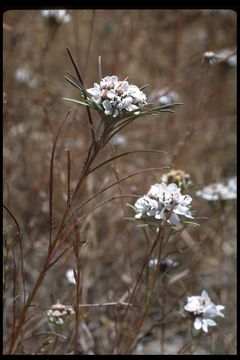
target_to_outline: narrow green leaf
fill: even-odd
[[[80,105],[85,106],[91,107],[91,105],[86,102],[79,101],[74,99],[66,98],[62,98],[62,100],[72,102]]]

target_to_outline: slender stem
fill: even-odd
[[[9,213],[16,225],[18,230],[16,238],[17,236],[19,239],[20,257],[21,274],[22,278],[23,288],[23,293],[24,295],[23,298],[25,304],[26,298],[25,279],[24,273],[23,256],[23,249],[22,240],[21,233],[22,235],[19,224],[16,218],[13,214],[11,210],[5,205],[3,204],[4,209]]]
[[[50,167],[49,186],[49,249],[50,249],[52,242],[52,208],[53,188],[53,172],[54,158],[56,146],[58,139],[64,124],[67,119],[69,114],[70,114],[70,112],[69,110],[64,119],[60,125],[58,129],[57,134],[54,141],[52,150],[51,155]]]
[[[81,205],[76,209],[75,209],[73,214],[71,214],[71,216],[77,212],[88,203],[96,197],[104,192],[110,188],[130,178],[145,172],[160,170],[169,169],[168,165],[167,167],[163,167],[149,168],[143,169],[138,171],[123,178],[122,178],[115,182],[102,189],[87,200]]]
[[[53,240],[49,249],[47,257],[43,267],[37,279],[35,284],[32,289],[21,312],[18,323],[14,331],[14,335],[11,339],[8,353],[11,354],[15,351],[17,345],[16,342],[20,333],[22,327],[25,321],[26,314],[29,307],[44,279],[47,271],[50,260],[56,245],[64,227],[66,218],[69,213],[71,206],[69,207],[66,207],[64,214],[58,229],[54,240]],[[88,155],[87,163],[85,161],[84,169],[81,174],[76,188],[72,197],[72,201],[71,205],[72,205],[74,199],[87,174],[92,162],[97,154],[96,150],[92,156]]]
[[[69,149],[65,149],[67,153],[67,207],[70,208],[71,204],[71,194],[70,190],[71,178],[71,164],[70,151]]]

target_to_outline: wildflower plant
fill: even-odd
[[[58,129],[51,153],[49,190],[49,242],[47,255],[42,268],[28,296],[24,299],[24,303],[19,315],[18,321],[15,324],[15,329],[9,345],[9,353],[13,353],[18,345],[19,337],[25,322],[28,310],[45,277],[48,270],[72,247],[76,262],[75,272],[74,270],[76,300],[71,314],[75,316],[74,351],[77,351],[79,334],[81,293],[82,289],[81,278],[81,249],[85,244],[80,240],[77,229],[83,219],[94,210],[83,212],[81,216],[76,217],[86,204],[100,194],[113,186],[130,177],[139,174],[144,170],[139,171],[124,178],[102,189],[78,207],[76,207],[76,199],[80,189],[89,175],[99,168],[116,159],[134,152],[134,151],[120,154],[104,161],[96,166],[94,162],[98,154],[104,147],[119,131],[138,118],[149,115],[156,115],[162,112],[173,112],[172,108],[180,103],[170,104],[159,107],[153,107],[148,103],[146,95],[141,88],[128,82],[127,78],[121,82],[116,75],[103,77],[99,59],[99,75],[100,79],[99,83],[95,83],[93,87],[85,87],[79,70],[68,48],[67,50],[71,61],[76,73],[77,78],[69,74],[64,77],[78,92],[80,99],[74,99],[64,98],[64,100],[84,107],[87,111],[87,117],[91,135],[91,141],[88,149],[87,154],[75,186],[74,190],[70,192],[71,174],[71,157],[70,151],[67,151],[67,172],[68,170],[67,194],[65,208],[56,230],[53,229],[53,171],[56,145],[61,131],[71,111],[69,111]],[[62,326],[70,314],[68,309],[60,304],[57,304],[46,313],[48,320],[58,326]],[[71,238],[72,233],[74,235],[71,244],[61,251],[61,245],[67,239]],[[91,111],[95,111],[99,116],[99,120],[97,124],[93,122]],[[178,207],[179,211],[184,211],[187,209]],[[130,298],[126,309],[128,309],[131,302]],[[164,209],[168,208],[164,202]],[[12,213],[5,207],[10,214]],[[159,170],[163,168],[155,168]]]
[[[7,354],[20,354],[59,353],[62,349],[65,354],[133,354],[139,345],[144,349],[144,345],[152,335],[157,338],[160,353],[164,354],[178,347],[179,339],[185,343],[182,348],[193,354],[198,344],[195,336],[185,342],[188,333],[186,323],[177,318],[178,306],[205,272],[201,266],[206,268],[207,281],[210,288],[209,275],[216,264],[216,275],[224,262],[223,274],[232,268],[230,257],[225,260],[223,254],[231,255],[234,251],[231,235],[232,222],[226,211],[219,222],[213,221],[220,231],[208,231],[207,226],[199,236],[185,228],[196,220],[193,202],[195,195],[209,201],[211,206],[228,206],[227,200],[236,199],[236,178],[231,178],[226,184],[214,183],[192,194],[190,175],[184,171],[163,166],[137,169],[122,178],[121,171],[133,168],[128,162],[119,166],[116,160],[134,153],[146,152],[163,153],[157,149],[147,149],[143,140],[145,125],[133,134],[120,133],[129,125],[138,120],[150,126],[153,118],[160,118],[162,112],[173,113],[183,95],[189,106],[183,125],[180,117],[171,126],[147,128],[150,139],[149,144],[170,144],[171,164],[183,163],[190,153],[198,155],[202,141],[198,141],[187,157],[181,156],[182,149],[195,131],[208,122],[207,94],[215,94],[216,78],[208,75],[214,65],[219,63],[219,73],[230,66],[236,66],[236,49],[224,48],[218,52],[205,52],[199,78],[199,57],[186,52],[189,42],[180,37],[184,23],[195,21],[196,14],[176,16],[178,28],[174,51],[167,46],[177,62],[173,75],[171,64],[163,58],[169,72],[159,79],[163,87],[151,94],[141,80],[126,72],[121,77],[117,71],[102,72],[100,56],[98,63],[98,76],[86,84],[68,48],[67,49],[75,74],[66,73],[65,78],[75,91],[74,95],[64,97],[62,101],[82,112],[69,110],[57,130],[55,126],[61,107],[55,110],[52,99],[53,95],[63,91],[57,86],[49,89],[47,67],[52,76],[61,66],[54,67],[51,56],[56,53],[58,46],[53,46],[55,34],[66,26],[66,34],[74,30],[73,40],[81,39],[83,44],[76,43],[76,50],[81,50],[84,71],[90,66],[89,57],[97,40],[93,35],[95,11],[92,12],[92,19],[79,15],[83,21],[80,28],[77,14],[63,10],[43,10],[36,13],[45,25],[37,54],[38,62],[32,67],[26,58],[26,66],[16,67],[15,78],[18,83],[35,89],[33,102],[25,103],[21,97],[11,102],[7,108],[7,133],[8,137],[6,157],[10,162],[6,167],[6,204],[4,208],[12,224],[4,229],[4,301],[7,310],[5,339]],[[191,329],[199,331],[198,336],[214,331],[225,307],[214,303],[205,290],[199,296],[188,296],[182,308],[192,320]],[[28,150],[35,141],[37,152],[24,157],[24,166],[34,163],[36,174],[40,175],[28,189],[22,181],[24,171],[12,170],[19,162],[10,150],[15,138],[20,139],[20,149]],[[125,227],[114,222],[119,213],[119,205],[113,215],[105,216],[116,199],[126,217],[125,200],[128,196],[131,200],[132,223]],[[126,194],[122,182],[140,174],[142,185],[149,181],[141,174],[154,173],[156,180],[140,196],[135,183],[129,187],[134,193]],[[22,196],[36,194],[42,183],[43,188],[38,200],[42,214],[39,218],[37,208],[23,207],[23,219],[18,222],[18,211]],[[9,44],[14,44],[24,34],[23,27],[13,30],[14,19],[7,15],[3,24]],[[100,19],[100,36],[106,34],[111,42],[119,34],[119,27]],[[219,284],[213,284],[224,300],[229,289],[226,279],[218,276]],[[130,24],[130,33],[137,38],[139,32],[132,29],[132,15],[123,13],[124,25]],[[198,180],[204,176],[200,164],[190,169]],[[137,150],[120,152],[132,144],[132,138],[137,138]],[[33,108],[38,122],[33,124],[26,109]],[[10,193],[12,179],[17,193],[24,194],[17,199]],[[46,133],[53,143],[51,153],[47,154]],[[21,105],[19,123],[15,126],[19,114],[10,107],[15,104]],[[178,55],[187,54],[188,63],[182,67]],[[212,348],[222,351],[214,343],[217,337],[208,338]],[[129,58],[121,45],[121,63]],[[33,130],[30,137],[23,137],[26,126]],[[185,76],[177,76],[182,72],[189,74],[187,84],[182,87]],[[180,137],[171,147],[171,139],[177,132]],[[134,163],[137,167],[145,163],[145,156]],[[50,298],[60,298],[61,302],[52,305]],[[22,223],[25,230],[28,226],[27,239],[23,238]],[[48,166],[50,159],[49,173],[38,171]],[[34,172],[27,171],[30,184]],[[7,76],[15,69],[12,65],[6,72]],[[228,338],[225,344],[230,346],[234,339]],[[72,128],[66,128],[70,115]],[[109,58],[107,63],[115,65],[114,59]],[[89,38],[83,26],[89,26]],[[60,140],[64,141],[65,159]],[[145,73],[155,71],[152,65]],[[81,119],[77,125],[82,131],[76,131],[75,124]],[[171,350],[166,348],[171,337]],[[212,172],[219,172],[220,163]],[[101,173],[109,163],[111,168]],[[68,27],[72,14],[74,22]],[[35,36],[30,39],[30,46],[34,42]],[[41,127],[38,119],[43,115]],[[46,321],[38,321],[40,315]],[[12,90],[8,86],[9,98]],[[198,118],[203,120],[196,126]],[[15,217],[15,203],[18,207]],[[126,68],[132,69],[131,62]],[[110,198],[103,196],[109,192]],[[224,291],[218,291],[221,285]],[[167,168],[168,173],[161,172]],[[136,224],[137,230],[131,227]]]

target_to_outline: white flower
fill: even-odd
[[[68,318],[75,313],[73,308],[59,303],[55,303],[57,304],[52,305],[50,309],[46,313],[47,318],[49,322],[54,324],[57,325],[63,325]]]
[[[66,273],[66,277],[68,281],[70,284],[74,284],[75,286],[76,282],[74,275],[74,271],[73,269],[69,269]]]
[[[46,18],[51,20],[52,19],[58,23],[66,23],[70,21],[71,20],[71,16],[68,14],[66,10],[41,10],[41,12],[42,16]]]
[[[110,140],[110,144],[112,144],[114,146],[118,147],[122,146],[126,144],[126,140],[125,136],[121,135],[122,134],[118,134]]]
[[[227,48],[225,48],[215,53],[211,51],[206,51],[203,56],[203,62],[207,63],[211,65],[215,65],[223,62],[228,64],[229,66],[233,66],[233,67],[237,65],[237,59],[236,50]]]
[[[136,110],[136,112],[143,106],[147,105],[147,101],[146,96],[136,85],[130,85],[126,80],[120,81],[117,76],[107,76],[100,81],[100,84],[94,82],[94,87],[87,89],[88,94],[91,96],[93,101],[98,105],[102,106],[105,115],[110,116],[117,117],[127,113],[127,112]]]
[[[201,296],[191,296],[187,298],[187,303],[184,307],[185,310],[189,312],[194,316],[195,316],[194,325],[195,329],[198,330],[202,328],[204,332],[208,332],[208,326],[215,326],[217,325],[215,321],[212,319],[218,316],[225,317],[223,316],[225,315],[220,312],[226,307],[222,305],[216,305],[213,303],[205,290],[203,290],[201,294]]]
[[[161,181],[167,184],[174,183],[179,187],[186,190],[190,185],[193,185],[191,180],[190,179],[190,175],[188,174],[184,171],[180,169],[171,169],[169,173],[163,174],[161,178]]]
[[[36,88],[38,82],[36,77],[33,76],[31,70],[27,67],[21,67],[16,70],[15,75],[16,80],[20,83],[25,84],[31,88]]]
[[[173,260],[169,257],[167,257],[165,258],[161,260],[160,259],[160,264],[167,267],[167,268],[170,267],[176,267],[179,263]],[[158,259],[150,259],[149,262],[149,267],[154,267],[158,265]]]
[[[209,201],[223,200],[227,200],[236,199],[237,195],[236,177],[231,177],[228,181],[226,185],[225,185],[221,183],[215,183],[211,184],[196,192],[196,195],[201,197]]]
[[[167,87],[165,87],[158,90],[152,92],[149,98],[151,102],[153,102],[155,106],[161,106],[179,101],[179,94],[175,91],[171,90]]]
[[[180,222],[178,215],[182,215],[189,218],[193,218],[191,214],[190,208],[190,204],[193,199],[188,195],[182,195],[181,190],[176,184],[172,183],[168,185],[164,183],[159,184],[151,185],[149,192],[145,195],[137,200],[135,206],[137,213],[135,216],[138,219],[144,216],[151,216],[158,220],[164,219],[169,215],[169,211],[173,211],[167,221],[172,225],[178,225]]]

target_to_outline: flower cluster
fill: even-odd
[[[183,189],[187,189],[192,183],[190,179],[190,175],[185,172],[185,171],[179,169],[177,170],[173,169],[168,173],[164,174],[161,178],[161,181],[167,184],[174,183],[179,187]]]
[[[66,10],[41,10],[41,14],[46,20],[50,22],[59,24],[64,23],[66,23],[70,21],[71,20],[71,16],[68,14]]]
[[[207,333],[208,331],[208,326],[215,326],[217,325],[215,321],[212,319],[218,316],[224,317],[224,315],[220,312],[226,307],[222,305],[216,305],[213,303],[205,290],[203,290],[201,294],[201,296],[191,296],[187,298],[187,303],[184,308],[187,311],[191,313],[194,317],[194,327],[197,331],[198,330],[202,328],[203,331]]]
[[[64,325],[65,321],[69,318],[69,316],[74,314],[75,313],[73,308],[59,303],[55,303],[57,304],[52,305],[51,309],[47,311],[46,315],[49,321],[50,322],[56,325]]]
[[[178,215],[182,215],[189,218],[193,218],[190,209],[190,205],[192,198],[188,195],[182,195],[181,190],[176,184],[172,183],[168,185],[164,183],[152,185],[150,189],[147,194],[137,200],[134,207],[137,213],[136,212],[135,218],[139,219],[143,217],[152,217],[159,220],[162,220],[167,218],[167,222],[172,225],[178,225],[180,222]]]
[[[233,177],[228,180],[226,185],[225,185],[221,183],[215,183],[211,184],[196,192],[196,195],[201,197],[204,199],[209,201],[226,200],[236,199],[237,195],[237,184],[236,177]]]
[[[106,115],[110,115],[114,117],[118,117],[127,112],[138,110],[147,104],[147,99],[145,94],[135,85],[130,85],[127,80],[119,81],[117,76],[107,76],[100,81],[100,84],[94,82],[94,87],[87,89],[87,93],[90,94],[94,102],[101,107]]]

